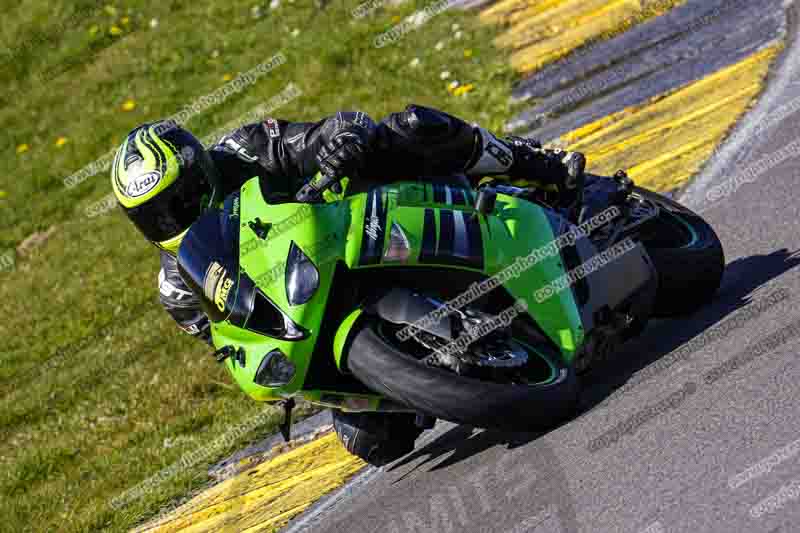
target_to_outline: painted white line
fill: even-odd
[[[702,171],[682,193],[678,201],[692,208],[701,207],[704,201],[706,190],[728,171],[733,160],[744,151],[749,149],[756,141],[756,133],[772,111],[784,101],[785,93],[789,86],[800,83],[795,77],[800,67],[800,36],[795,36],[790,48],[784,51],[783,57],[779,59],[780,66],[770,77],[765,91],[758,100],[756,106],[740,120],[730,136],[718,147]],[[783,7],[787,9],[793,4],[794,0],[786,0]]]

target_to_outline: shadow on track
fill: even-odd
[[[543,440],[537,440],[546,432],[511,432],[477,429],[467,426],[454,426],[431,442],[390,466],[387,472],[401,475],[390,484],[395,487],[427,465],[434,464],[425,470],[430,473],[446,469],[464,461],[474,461],[478,456],[496,447],[504,447],[507,451],[500,452],[484,463],[468,477],[462,481],[462,491],[470,485],[479,490],[491,485],[491,496],[508,504],[515,511],[505,510],[506,514],[515,514],[518,526],[513,531],[531,531],[545,522],[558,524],[558,530],[567,533],[578,533],[580,529],[576,512],[576,503],[571,493],[568,481],[560,459],[551,445]],[[471,502],[470,513],[483,504],[486,494]],[[400,474],[399,470],[424,457],[422,461]],[[528,444],[524,452],[512,451]],[[483,478],[479,485],[476,481],[477,475]]]
[[[772,284],[769,288],[759,289],[774,279],[779,277],[800,264],[800,255],[798,251],[791,253],[784,248],[765,255],[755,255],[737,259],[727,265],[721,287],[714,301],[689,316],[667,320],[659,320],[652,322],[641,336],[628,342],[611,360],[583,377],[584,388],[581,399],[581,411],[586,412],[624,385],[638,372],[647,371],[647,367],[653,364],[738,311],[743,312],[765,293],[780,289],[780,284]],[[762,311],[766,315],[774,312],[783,304],[777,304],[775,308]]]
[[[538,509],[538,514],[525,521],[521,513],[518,524],[532,525],[534,521],[557,520],[561,531],[576,532],[580,530],[576,512],[577,508],[559,454],[543,436],[557,428],[539,432],[512,432],[476,429],[468,426],[454,426],[412,453],[387,467],[387,486],[403,491],[420,474],[444,474],[453,469],[471,471],[479,465],[485,469],[483,475],[500,495],[508,499],[506,509]],[[583,378],[585,387],[578,411],[573,419],[585,414],[628,382],[631,377],[653,365],[663,357],[737,312],[746,313],[746,309],[781,288],[779,283],[767,284],[800,264],[800,254],[782,248],[767,255],[755,255],[739,259],[727,265],[722,285],[715,301],[688,317],[653,322],[642,336],[629,342],[609,361]],[[788,297],[752,316],[775,313],[791,299]],[[651,378],[661,370],[650,368]],[[461,481],[462,485],[469,486],[470,481]],[[689,356],[696,357],[702,350]],[[519,484],[520,475],[525,481]]]

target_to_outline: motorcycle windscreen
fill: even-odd
[[[212,322],[218,322],[228,319],[237,322],[243,322],[252,308],[252,298],[253,292],[251,287],[241,287],[239,268],[239,196],[235,194],[226,199],[223,210],[215,209],[207,211],[190,227],[182,242],[178,252],[178,265],[180,274],[185,282],[198,297],[202,308]],[[249,280],[245,279],[243,285],[250,285]]]

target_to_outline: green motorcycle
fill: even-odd
[[[524,430],[551,426],[572,413],[579,394],[578,376],[603,360],[622,342],[641,332],[650,317],[688,313],[710,300],[720,284],[725,261],[720,243],[710,226],[697,215],[666,197],[635,187],[623,172],[610,179],[588,175],[580,215],[573,223],[554,206],[548,194],[501,185],[472,190],[463,176],[417,181],[346,183],[339,195],[328,191],[318,204],[267,203],[256,177],[191,226],[178,253],[181,275],[199,297],[210,320],[216,354],[242,389],[256,401],[283,401],[287,409],[285,437],[295,396],[334,409],[335,427],[347,449],[374,464],[383,464],[413,449],[414,439],[437,418],[473,426]]]

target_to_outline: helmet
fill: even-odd
[[[140,126],[131,131],[116,153],[111,170],[112,185],[116,198],[126,214],[143,235],[159,248],[175,255],[188,228],[209,205],[216,205],[221,199],[216,197],[221,189],[217,172],[210,156],[199,140],[172,120],[166,120]]]

